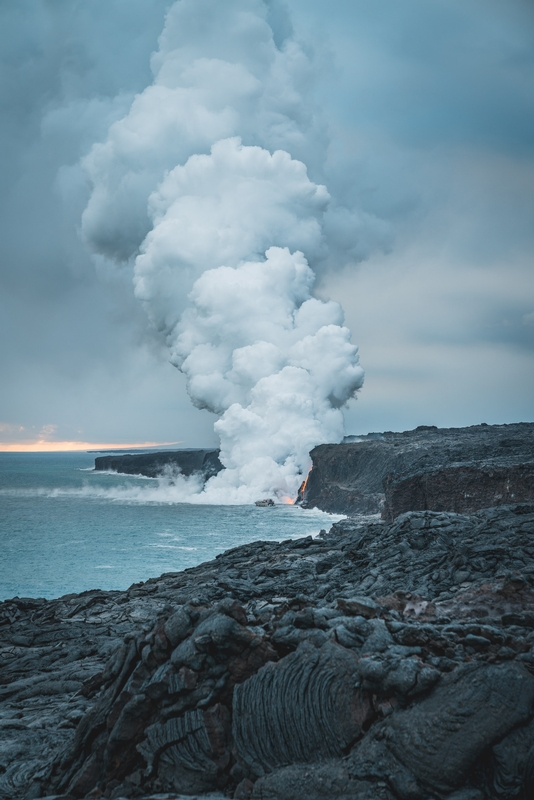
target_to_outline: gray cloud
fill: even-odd
[[[534,245],[534,141],[531,135],[534,111],[534,9],[527,3],[406,2],[342,3],[318,25],[319,2],[294,0],[294,21],[331,50],[335,82],[329,76],[322,87],[335,134],[330,163],[333,179],[345,194],[392,224],[396,241],[387,255],[372,253],[366,262],[340,276],[329,275],[323,285],[323,294],[342,298],[366,369],[366,385],[347,422],[352,430],[403,428],[423,423],[464,424],[532,419],[533,374],[533,335],[528,323],[534,303],[533,259]]]
[[[0,49],[2,56],[0,95],[0,155],[3,179],[0,189],[0,217],[2,249],[0,269],[0,361],[2,373],[1,423],[12,425],[0,438],[33,438],[45,425],[56,425],[55,439],[126,441],[178,439],[189,426],[191,439],[213,440],[204,419],[188,402],[177,375],[166,360],[160,345],[133,297],[129,276],[94,264],[79,236],[80,218],[89,193],[79,162],[96,139],[103,138],[111,122],[124,113],[135,93],[150,81],[149,59],[162,29],[166,2],[157,1],[103,3],[23,2],[3,5],[0,11]]]
[[[376,222],[362,228],[351,261],[340,273],[325,272],[319,292],[343,303],[367,373],[366,385],[347,422],[351,430],[407,427],[421,423],[462,424],[532,419],[532,345],[534,221],[534,83],[533,8],[528,2],[448,1],[341,0],[327,7],[317,0],[290,0],[291,20],[274,4],[269,18],[281,42],[293,29],[304,38],[322,76],[314,95],[332,137],[325,171],[310,163],[310,179],[326,183],[335,200]],[[81,214],[90,195],[79,162],[94,142],[103,140],[112,121],[123,116],[135,95],[151,83],[150,55],[164,26],[165,0],[97,0],[89,4],[58,0],[22,0],[0,7],[0,155],[3,179],[0,189],[0,363],[3,377],[0,422],[34,431],[47,424],[57,424],[56,438],[188,439],[189,444],[211,442],[211,417],[190,407],[181,377],[167,362],[162,345],[135,302],[127,272],[95,264],[79,236]]]

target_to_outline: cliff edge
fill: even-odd
[[[147,453],[101,456],[95,458],[95,471],[110,471],[127,474],[139,475],[154,478],[164,473],[168,469],[179,470],[182,474],[187,476],[197,472],[204,475],[206,480],[219,472],[223,468],[219,458],[219,450],[195,449],[185,449],[176,451],[162,451]]]
[[[433,426],[423,426],[401,433],[389,432],[349,438],[342,443],[321,445],[311,450],[312,469],[298,499],[306,509],[316,507],[332,513],[361,514],[381,513],[384,519],[391,520],[408,510],[421,511],[426,510],[470,513],[482,508],[534,500],[534,422],[503,425],[478,425],[465,428],[440,429]]]

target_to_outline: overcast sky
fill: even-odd
[[[322,174],[310,178],[325,181],[332,196],[371,222],[362,226],[358,249],[346,266],[320,271],[316,294],[342,303],[366,373],[364,388],[346,413],[347,433],[409,429],[423,423],[450,426],[534,420],[534,8],[530,2],[479,0],[290,0],[286,3],[295,33],[315,63],[316,82],[311,103],[329,134],[328,160]],[[104,140],[111,123],[126,114],[135,95],[151,84],[150,59],[164,24],[167,0],[8,0],[0,5],[0,152],[2,181],[0,187],[1,262],[0,267],[0,442],[24,445],[38,439],[95,443],[182,442],[184,447],[214,444],[213,416],[190,405],[182,375],[169,363],[167,350],[133,294],[131,270],[92,256],[80,235],[81,217],[90,193],[80,162],[95,142]]]

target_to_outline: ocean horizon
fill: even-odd
[[[169,572],[180,571],[212,559],[225,550],[257,540],[278,541],[317,534],[342,517],[317,510],[306,510],[290,504],[264,508],[247,505],[199,505],[177,500],[170,480],[93,471],[95,453],[78,452],[50,453],[0,453],[0,544],[3,556],[0,562],[0,601],[16,596],[52,598],[93,589],[124,590],[132,584]]]

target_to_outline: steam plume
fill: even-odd
[[[214,427],[221,438],[221,459],[226,469],[193,495],[196,502],[249,502],[265,496],[293,497],[309,466],[309,449],[323,441],[339,441],[343,434],[342,407],[363,383],[363,374],[339,305],[311,297],[315,268],[341,260],[358,247],[353,234],[363,222],[350,210],[336,206],[324,186],[309,179],[305,162],[320,176],[327,142],[306,95],[313,78],[313,66],[291,34],[287,20],[274,4],[260,0],[178,0],[169,11],[158,51],[153,57],[154,82],[134,102],[128,115],[111,127],[106,143],[94,145],[84,164],[94,189],[83,217],[84,236],[95,250],[118,261],[133,260],[135,291],[156,327],[166,335],[172,362],[184,372],[192,402],[220,416]]]

